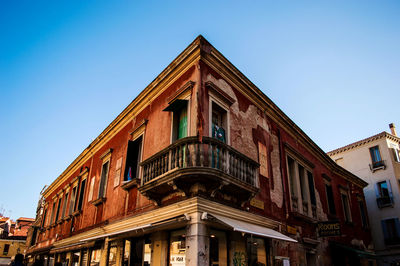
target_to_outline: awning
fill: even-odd
[[[224,224],[230,227],[235,231],[261,236],[269,238],[271,238],[288,241],[293,242],[297,242],[297,241],[283,234],[272,229],[253,224],[246,222],[237,220],[222,216],[218,215],[212,214],[210,214]]]
[[[152,226],[152,224],[144,224],[146,225],[136,226],[138,227],[129,228],[118,231],[113,232],[106,234],[98,235],[84,239],[80,240],[81,242],[93,240],[99,239],[107,237],[116,235],[133,231],[147,228]]]
[[[60,253],[69,251],[82,249],[86,248],[90,248],[94,246],[95,245],[95,241],[91,242],[85,243],[76,243],[64,246],[58,247],[53,248],[50,252],[50,254]]]
[[[167,111],[172,112],[180,109],[187,105],[188,101],[189,100],[177,99],[168,104],[170,105],[168,105],[163,111]]]

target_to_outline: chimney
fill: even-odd
[[[395,127],[394,123],[390,123],[389,125],[390,131],[391,129],[391,134],[395,136],[397,136],[396,128]]]

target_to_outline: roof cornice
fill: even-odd
[[[193,42],[170,63],[145,89],[119,114],[100,134],[96,139],[92,141],[86,149],[63,171],[59,177],[50,184],[42,194],[46,198],[76,170],[108,140],[115,135],[117,131],[127,124],[130,120],[130,118],[137,114],[151,103],[152,99],[156,97],[169,85],[179,77],[183,70],[187,69],[198,61],[200,57],[200,49],[201,43],[204,37],[198,36]]]
[[[227,80],[239,91],[258,107],[266,112],[270,118],[292,136],[300,144],[324,163],[329,170],[339,175],[345,179],[361,187],[366,187],[368,183],[336,164],[314,141],[305,134],[303,130],[296,125],[278,106],[242,73],[226,58],[215,48],[204,39],[207,49],[202,48],[201,61],[205,62],[208,66],[215,70],[223,77]]]
[[[361,140],[347,145],[328,152],[326,153],[330,156],[334,155],[353,149],[366,144],[382,138],[386,138],[396,142],[400,143],[400,138],[384,131],[383,132]]]
[[[220,74],[232,83],[241,92],[258,107],[266,112],[272,120],[284,129],[310,152],[325,163],[330,170],[339,174],[346,179],[360,186],[366,186],[367,183],[339,166],[316,144],[268,97],[203,37],[200,35],[161,72],[101,133],[96,139],[92,141],[86,149],[62,172],[60,176],[50,184],[42,194],[46,198],[75,171],[121,129],[129,122],[131,118],[137,114],[150,104],[152,100],[158,96],[162,92],[179,77],[182,72],[198,62],[200,60],[204,62],[212,68],[220,72]]]

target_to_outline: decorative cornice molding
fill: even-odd
[[[328,152],[326,153],[330,156],[331,156],[344,152],[348,150],[353,149],[366,144],[377,140],[382,138],[386,138],[396,142],[400,143],[400,138],[391,134],[390,134],[385,131],[383,131],[383,132],[361,140],[347,145]]]

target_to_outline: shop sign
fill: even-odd
[[[288,224],[287,228],[287,232],[290,234],[296,235],[297,233],[297,228],[295,227],[289,226]]]
[[[170,256],[170,265],[175,266],[185,265],[185,254],[183,254],[175,255],[175,254]]]
[[[339,222],[340,221],[328,221],[326,222],[319,222],[318,225],[318,232],[320,237],[331,236],[340,236],[341,234],[341,226]]]
[[[264,210],[264,202],[260,200],[254,198],[250,200],[250,205],[257,208]]]

